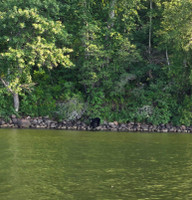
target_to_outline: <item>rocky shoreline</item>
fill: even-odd
[[[0,128],[22,128],[43,129],[47,129],[68,130],[80,130],[84,131],[88,130],[89,131],[93,130],[98,131],[110,131],[131,132],[154,132],[169,133],[167,132],[176,133],[192,133],[192,126],[173,126],[170,124],[166,124],[156,125],[137,123],[131,122],[127,123],[109,122],[105,122],[99,126],[98,126],[94,129],[85,123],[80,121],[67,121],[65,120],[61,121],[57,121],[50,119],[47,117],[37,117],[33,118],[29,117],[22,118],[18,118],[14,115],[13,114],[8,121],[3,120],[5,119],[0,119]]]

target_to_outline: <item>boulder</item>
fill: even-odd
[[[15,125],[19,124],[18,123],[18,119],[16,118],[12,118],[12,123]]]
[[[31,125],[30,121],[27,119],[18,119],[17,124],[19,128],[29,128]]]
[[[5,123],[6,122],[2,119],[0,119],[0,125],[4,125]]]
[[[11,117],[13,119],[17,118],[16,117],[16,115],[12,114]]]

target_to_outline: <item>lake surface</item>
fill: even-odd
[[[128,133],[96,132],[57,131],[53,130],[30,130],[8,129],[0,129],[0,200],[86,200],[147,200],[163,199],[162,200],[192,199],[192,135],[188,134],[170,134]]]

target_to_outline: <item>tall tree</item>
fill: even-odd
[[[162,39],[162,44],[165,48],[169,53],[167,59],[167,71],[171,82],[175,87],[175,94],[176,92],[175,98],[180,106],[179,113],[180,123],[187,124],[191,124],[192,120],[191,109],[192,89],[191,91],[192,81],[192,61],[191,57],[192,49],[192,29],[191,25],[192,21],[192,15],[191,11],[192,7],[192,2],[189,0],[184,1],[176,0],[172,0],[168,2],[164,2],[164,8],[161,33]]]
[[[165,47],[168,47],[165,49],[169,49],[171,58],[172,67],[171,69],[169,65],[170,73],[174,74],[177,73],[178,82],[181,87],[183,83],[185,86],[186,84],[190,80],[191,82],[192,67],[191,69],[192,62],[191,58],[192,44],[191,40],[192,36],[192,29],[190,23],[191,25],[192,19],[192,15],[191,11],[192,7],[192,3],[190,0],[182,1],[177,0],[173,0],[169,2],[165,2],[164,5],[165,9],[164,9],[162,25],[163,29],[161,32],[161,34],[163,38],[163,43]],[[168,63],[170,63],[169,59],[168,58]],[[181,77],[185,77],[185,81],[183,78]],[[179,81],[179,76],[181,78]]]
[[[22,9],[15,7],[13,9],[7,12],[0,12],[0,24],[1,28],[0,39],[0,44],[4,46],[0,53],[0,79],[2,83],[13,96],[14,100],[14,108],[17,113],[19,109],[19,95],[24,88],[29,88],[32,82],[32,78],[31,74],[34,68],[41,69],[39,68],[46,67],[51,69],[59,64],[68,67],[72,65],[68,54],[72,50],[62,46],[66,43],[67,34],[63,25],[59,21],[55,22],[51,20],[45,18],[39,15],[36,9]]]

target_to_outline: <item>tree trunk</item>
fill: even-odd
[[[169,67],[170,64],[168,52],[167,47],[166,50],[166,56],[167,64]]]
[[[89,52],[87,50],[89,42],[89,36],[88,27],[89,23],[88,25],[88,19],[87,21],[88,17],[88,7],[87,0],[83,0],[82,3],[83,1],[83,8],[84,18],[83,20],[85,28],[84,32],[85,31],[82,36],[83,38],[83,46],[85,50],[84,54],[85,53],[84,57],[85,55],[85,60],[88,60],[89,56]]]
[[[114,26],[114,22],[113,22],[115,15],[115,8],[116,0],[111,0],[110,4],[109,15],[108,27],[109,29],[113,27]]]
[[[150,0],[150,9],[149,24],[149,56],[151,56],[151,52],[152,44],[151,45],[152,41],[152,11],[153,7],[152,0]]]
[[[19,110],[19,97],[18,93],[16,93],[11,89],[9,87],[9,83],[5,81],[5,80],[0,77],[0,80],[10,93],[13,94],[14,104],[14,108],[17,113]]]
[[[116,0],[111,0],[109,4],[109,11],[108,16],[107,27],[109,31],[110,32],[114,25],[115,11]],[[105,58],[106,62],[106,66],[109,64],[110,60],[109,56],[108,56]],[[110,33],[106,34],[105,40],[108,41],[109,39],[109,34]],[[108,44],[111,42],[107,43],[106,48],[106,50],[110,50],[108,48]]]
[[[14,103],[14,108],[17,113],[19,110],[19,97],[18,93],[13,93]]]

